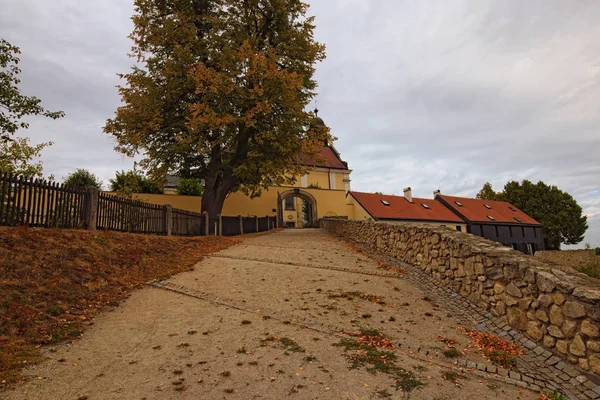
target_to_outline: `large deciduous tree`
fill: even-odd
[[[583,213],[582,209],[570,194],[562,191],[555,186],[548,185],[541,181],[535,184],[527,180],[520,182],[515,181],[507,182],[502,192],[494,192],[491,185],[487,182],[476,197],[481,199],[505,201],[517,207],[544,225],[544,238],[546,249],[559,251],[561,244],[573,245],[581,242],[588,227],[587,218]]]
[[[213,217],[220,212],[227,194],[237,189],[256,197],[267,185],[290,183],[305,168],[293,162],[300,153],[314,154],[315,145],[330,137],[326,129],[311,127],[312,115],[305,109],[315,94],[314,65],[324,58],[324,46],[313,40],[314,18],[307,16],[308,5],[299,0],[135,0],[134,31],[130,36],[134,43],[133,51],[139,61],[129,74],[120,75],[128,84],[119,88],[124,105],[119,107],[114,118],[107,121],[104,131],[117,139],[116,149],[130,156],[144,152],[145,158],[140,165],[156,178],[172,172],[184,178],[205,179],[202,209]]]

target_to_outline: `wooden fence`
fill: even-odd
[[[51,228],[78,228],[92,230],[98,229],[145,234],[191,236],[214,235],[232,236],[247,233],[262,232],[275,228],[276,217],[231,217],[219,216],[210,220],[207,213],[198,213],[175,209],[168,205],[163,206],[129,199],[101,192],[97,188],[81,189],[73,189],[57,183],[5,174],[0,174],[0,226],[24,226]]]
[[[28,179],[21,176],[2,174],[0,178],[0,225],[9,226],[18,226],[27,225],[33,227],[60,228],[81,228],[85,226],[86,191],[69,188],[57,183],[44,181],[32,178]]]

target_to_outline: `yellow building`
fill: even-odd
[[[279,226],[298,228],[313,226],[320,218],[336,216],[353,219],[355,207],[351,199],[346,198],[351,188],[351,171],[334,146],[325,142],[318,150],[318,156],[314,161],[301,156],[301,164],[310,167],[310,171],[305,175],[297,177],[294,186],[272,186],[263,191],[261,196],[253,199],[240,192],[230,193],[225,200],[222,215],[227,216],[273,216],[278,215]],[[137,199],[156,204],[170,204],[175,208],[198,212],[201,210],[201,197],[175,195],[178,179],[169,175],[164,188],[164,195],[141,194],[135,195]],[[323,121],[318,117],[317,124],[324,125]]]

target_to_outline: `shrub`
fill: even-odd
[[[90,187],[94,187],[102,190],[102,183],[100,179],[92,173],[87,170],[83,169],[77,169],[72,173],[68,174],[63,183],[65,185],[73,188],[82,189]]]
[[[178,183],[176,190],[178,195],[197,196],[202,196],[203,192],[203,188],[199,180],[194,178],[181,178]]]

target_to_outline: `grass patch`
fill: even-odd
[[[392,351],[384,350],[377,347],[393,349],[393,344],[379,331],[372,329],[368,329],[356,334],[350,334],[358,338],[357,340],[347,339],[343,339],[333,346],[343,347],[350,364],[349,368],[352,369],[364,368],[369,372],[373,374],[382,373],[394,377],[396,390],[402,390],[404,398],[409,398],[411,392],[424,384],[412,373],[396,365],[397,357]]]
[[[287,350],[285,351],[293,352],[304,353],[305,349],[298,345],[298,343],[293,340],[286,337],[284,337],[279,339],[279,343]]]
[[[36,364],[41,356],[36,346],[72,339],[79,336],[87,321],[111,305],[117,305],[134,289],[153,279],[163,278],[187,270],[205,255],[238,243],[236,239],[220,237],[183,238],[108,232],[92,232],[80,230],[37,229],[21,227],[1,227],[0,232],[0,257],[2,264],[0,271],[0,365],[0,389],[5,389],[19,380],[21,367]]]
[[[575,268],[576,270],[585,274],[593,278],[600,279],[600,264],[595,264],[597,265],[589,264],[591,265],[586,265]]]
[[[444,356],[448,357],[449,358],[455,358],[460,356],[462,354],[454,347],[450,347],[443,351]]]
[[[467,379],[467,377],[466,376],[461,374],[454,371],[445,371],[447,372],[442,372],[442,379],[456,383],[458,383],[459,378],[460,379]]]

